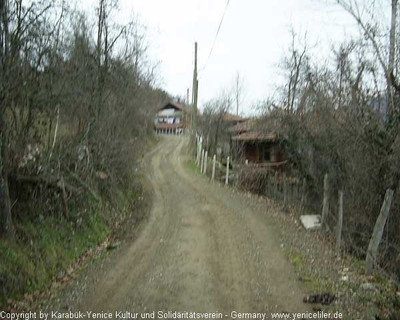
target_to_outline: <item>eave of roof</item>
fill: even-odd
[[[241,134],[232,137],[232,140],[239,141],[272,141],[276,141],[277,137],[276,133],[273,132],[269,133],[265,133],[253,131],[249,132],[245,132]]]
[[[174,102],[169,102],[159,109],[159,111],[160,111],[164,109],[168,108],[168,106],[172,106],[172,107],[185,112],[189,113],[191,112],[191,108],[179,104]]]

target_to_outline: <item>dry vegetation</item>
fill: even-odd
[[[269,100],[266,104],[268,111],[259,122],[266,132],[275,131],[283,137],[282,144],[291,165],[292,174],[302,181],[305,177],[307,184],[308,205],[319,213],[322,205],[324,173],[328,173],[330,188],[330,228],[334,230],[336,222],[338,191],[344,190],[344,235],[346,250],[360,258],[364,258],[387,188],[395,191],[390,213],[384,232],[377,263],[383,270],[391,275],[395,281],[399,281],[400,242],[399,229],[400,195],[398,191],[400,172],[400,92],[398,84],[399,63],[398,44],[398,1],[391,1],[391,7],[386,8],[388,25],[384,25],[381,20],[377,20],[373,14],[377,2],[370,1],[362,6],[358,0],[341,0],[337,3],[355,18],[362,32],[362,37],[340,45],[333,49],[333,59],[322,65],[313,58],[306,37],[302,40],[293,32],[293,39],[288,55],[282,60],[282,69],[287,80],[286,85],[280,88],[280,95]]]
[[[150,61],[147,54],[148,47],[143,26],[136,18],[124,25],[116,24],[117,2],[112,0],[99,0],[92,15],[74,11],[65,1],[17,1],[0,0],[0,7],[0,211],[1,215],[0,232],[0,304],[13,294],[40,287],[55,273],[63,269],[89,246],[98,242],[107,234],[108,226],[121,220],[121,213],[129,210],[141,188],[133,178],[133,163],[142,155],[144,143],[152,128],[152,116],[155,109],[168,98],[165,92],[156,88],[155,64]]]

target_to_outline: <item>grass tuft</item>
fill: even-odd
[[[43,288],[51,279],[55,275],[64,270],[76,259],[88,249],[98,244],[109,235],[109,230],[102,216],[93,209],[77,224],[76,221],[70,221],[50,216],[34,222],[28,221],[19,221],[16,227],[20,236],[18,241],[14,243],[4,240],[0,240],[0,306],[6,303],[8,299],[18,298],[27,293]]]
[[[194,160],[190,159],[189,161],[188,159],[187,166],[194,172],[200,174],[200,168],[198,167],[197,166]]]

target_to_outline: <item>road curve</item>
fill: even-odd
[[[279,227],[265,211],[249,204],[249,199],[217,183],[210,183],[208,179],[194,172],[188,167],[187,145],[188,141],[187,137],[165,136],[155,151],[147,156],[149,176],[154,193],[154,201],[148,221],[137,239],[120,255],[104,273],[98,282],[91,286],[84,297],[73,309],[103,312],[108,311],[115,315],[115,311],[144,312],[155,312],[156,318],[158,311],[219,312],[223,314],[225,319],[235,318],[231,311],[250,313],[291,312],[307,311],[307,306],[303,304],[302,299],[306,292],[280,247],[276,230]]]

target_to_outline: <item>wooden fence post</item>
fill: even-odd
[[[225,181],[225,185],[228,185],[229,181],[229,164],[230,158],[228,155],[227,159],[226,174]]]
[[[275,171],[274,180],[274,196],[276,200],[278,196],[278,173],[279,172]]]
[[[381,208],[380,213],[376,222],[371,239],[369,245],[367,253],[366,261],[365,270],[366,275],[370,275],[372,272],[374,263],[376,260],[377,255],[379,246],[382,236],[386,222],[390,209],[394,191],[389,188],[386,192],[383,204]]]
[[[206,175],[208,160],[208,151],[205,152],[205,156],[204,167],[203,174]]]
[[[201,157],[200,168],[200,172],[203,173],[204,159],[204,150],[202,150],[201,153]]]
[[[323,230],[326,226],[326,222],[329,206],[329,188],[328,175],[327,172],[324,176],[324,186],[323,205],[321,221],[321,226]]]
[[[199,162],[200,156],[199,157],[200,149],[200,138],[201,137],[197,136],[196,155],[196,165],[199,166]]]
[[[283,210],[287,210],[288,195],[287,184],[286,174],[284,171],[283,176],[283,187],[284,199]]]
[[[215,177],[216,161],[216,156],[214,153],[213,160],[212,175],[211,180],[213,181]]]
[[[202,140],[203,140],[201,136],[199,136],[198,152],[197,157],[197,166],[200,166],[201,162],[201,158],[202,146]]]
[[[342,232],[343,218],[343,198],[344,194],[343,191],[340,190],[338,194],[338,211],[337,230],[336,239],[336,251],[338,256],[340,255],[341,245]]]

